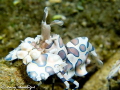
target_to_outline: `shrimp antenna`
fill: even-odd
[[[45,7],[44,12],[43,22],[46,22],[46,19],[48,15],[48,7]]]

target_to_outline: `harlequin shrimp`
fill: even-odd
[[[118,81],[120,83],[119,79],[120,81],[120,60],[117,60],[115,64],[110,71],[110,73],[109,73],[107,78],[108,82],[109,90],[111,90],[111,85],[110,81],[111,79],[115,79],[116,76],[116,81]]]
[[[62,25],[63,23],[62,21],[56,20],[49,24],[46,23],[46,19],[48,15],[48,11],[47,6],[44,10],[44,18],[42,22],[41,29],[41,35],[36,35],[38,36],[34,38],[28,37],[23,41],[22,42],[17,48],[12,51],[6,56],[5,60],[10,61],[17,59],[23,59],[23,63],[27,65],[27,72],[28,76],[34,80],[34,81],[38,81],[45,80],[50,76],[54,74],[55,74],[63,81],[66,86],[66,90],[67,89],[71,88],[68,82],[69,81],[76,85],[75,88],[75,89],[79,87],[79,83],[75,80],[71,79],[74,75],[79,76],[83,76],[88,73],[87,72],[86,69],[86,65],[90,63],[90,62],[87,58],[89,53],[92,53],[96,58],[97,64],[98,62],[101,66],[103,64],[101,60],[99,60],[93,46],[88,42],[88,38],[86,37],[79,37],[72,40],[65,45],[64,44],[60,36],[56,34],[51,35],[50,33],[51,31],[51,25],[58,24],[58,25]]]

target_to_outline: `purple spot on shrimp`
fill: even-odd
[[[64,75],[66,72],[64,71],[60,72]]]
[[[60,36],[58,40],[59,44],[59,46],[61,49],[64,45],[62,40]]]
[[[79,43],[79,42],[78,38],[76,38],[70,41],[73,45],[78,45]]]
[[[50,47],[52,46],[54,42],[51,42],[50,44],[46,46],[46,49],[52,48]]]
[[[83,44],[81,44],[79,48],[81,50],[79,51],[85,52],[86,50],[86,46]]]
[[[62,60],[66,59],[66,54],[64,50],[62,50],[58,52],[58,54],[62,59]]]
[[[64,72],[69,71],[67,70],[72,70],[73,69],[73,65],[67,58],[66,62],[67,64],[64,68]]]
[[[39,75],[34,71],[30,71],[32,72],[27,72],[28,76],[34,80],[35,81],[37,81],[37,78],[35,78]]]
[[[67,47],[68,53],[69,55],[70,53],[77,57],[79,57],[79,53],[77,49],[73,47]]]
[[[76,61],[75,70],[75,74],[78,76],[80,76],[82,72],[82,69],[81,68],[77,68],[82,64],[82,60],[80,59],[78,59],[77,63]]]
[[[44,67],[47,63],[47,59],[48,55],[47,54],[43,54],[42,56],[41,54],[41,58],[39,58],[35,61],[33,60],[32,62],[36,64],[40,67]]]
[[[47,60],[48,56],[48,54],[42,54],[41,58],[44,60]]]
[[[75,66],[76,67],[82,64],[82,60],[80,59],[78,59]]]
[[[48,66],[44,68],[46,69],[45,70],[48,74],[49,72],[49,76],[50,75],[56,74],[55,73],[52,67]]]

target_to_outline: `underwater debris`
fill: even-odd
[[[120,78],[118,78],[120,75],[120,60],[117,60],[115,64],[113,66],[109,73],[107,78],[108,82],[109,90],[111,90],[111,79],[114,79],[116,82],[117,80],[119,84],[120,82]],[[117,78],[115,78],[115,77],[116,77]]]
[[[15,5],[19,4],[21,1],[22,0],[14,0],[13,3]]]

